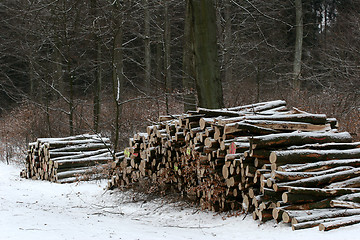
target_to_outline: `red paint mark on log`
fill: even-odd
[[[322,141],[326,139],[326,137],[318,138],[314,137],[310,137],[310,139],[318,141]]]
[[[233,143],[231,143],[229,153],[231,154],[235,154],[236,152],[236,145],[233,141]]]

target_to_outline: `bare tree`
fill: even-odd
[[[296,18],[295,27],[296,31],[295,48],[295,54],[293,68],[293,75],[294,73],[293,82],[293,86],[295,90],[300,90],[301,67],[302,62],[302,58],[303,32],[303,20],[302,1],[300,0],[295,0],[295,6]]]
[[[113,2],[113,15],[112,19],[113,23],[113,32],[114,36],[112,52],[112,74],[113,88],[113,92],[115,107],[115,133],[114,148],[114,152],[117,152],[118,145],[119,141],[120,123],[120,117],[122,110],[121,106],[121,102],[123,98],[124,87],[124,83],[123,68],[124,70],[123,61],[123,46],[122,48],[123,40],[123,23],[124,25],[123,17],[122,4],[118,1]]]
[[[193,40],[192,42],[194,32],[193,31],[193,19],[191,13],[191,9],[190,0],[186,0],[185,24],[184,25],[184,36],[183,59],[183,79],[182,81],[183,85],[183,89],[185,93],[184,98],[184,111],[192,110],[196,110],[197,100],[196,102],[196,97],[194,93],[196,87],[195,82],[195,74],[196,76],[195,67],[194,44]]]
[[[194,50],[195,56],[196,83],[199,106],[210,108],[219,108],[223,107],[223,102],[222,87],[220,77],[218,58],[217,41],[215,4],[213,0],[190,0],[190,8],[187,9],[191,12],[187,15],[192,17],[193,35]]]
[[[150,27],[150,9],[148,0],[143,0],[144,16],[144,33],[145,53],[144,59],[145,61],[145,88],[147,92],[150,92],[151,88],[151,47],[150,42],[151,44]]]

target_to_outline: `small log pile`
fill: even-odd
[[[282,221],[291,224],[293,230],[319,226],[319,230],[329,230],[343,226],[357,223],[358,211],[349,211],[349,208],[359,208],[359,204],[360,180],[360,142],[353,143],[350,134],[344,133],[331,132],[299,132],[267,135],[250,138],[250,148],[248,156],[254,157],[255,164],[262,163],[257,166],[256,175],[259,188],[251,189],[244,198],[243,205],[248,209],[253,211],[253,218],[263,221],[274,219],[278,222]]]
[[[45,180],[60,183],[68,183],[83,180],[92,179],[96,177],[101,177],[106,178],[111,165],[111,161],[114,159],[111,153],[111,145],[109,139],[94,135],[85,134],[83,135],[74,136],[63,138],[40,138],[35,142],[29,143],[25,166],[25,169],[21,171],[20,176],[26,178]],[[119,152],[119,157],[122,155]]]

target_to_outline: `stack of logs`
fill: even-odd
[[[45,180],[61,183],[68,183],[83,180],[93,179],[99,177],[106,177],[111,166],[111,162],[114,159],[111,153],[111,146],[109,138],[105,138],[95,135],[84,134],[84,135],[73,136],[64,138],[40,138],[35,142],[29,143],[28,148],[28,153],[26,158],[25,169],[20,172],[21,177],[34,179]],[[120,157],[122,153],[118,153],[118,157]]]
[[[272,219],[292,224],[293,230],[320,225],[320,230],[328,230],[339,226],[358,222],[360,210],[347,210],[347,208],[358,208],[360,187],[360,143],[353,143],[350,134],[337,132],[337,121],[322,114],[311,114],[295,108],[288,109],[284,101],[279,100],[217,110],[200,108],[196,111],[176,116],[161,116],[158,123],[147,127],[147,132],[135,134],[129,141],[130,147],[124,150],[124,154],[113,163],[113,175],[108,184],[109,188],[129,186],[143,179],[147,179],[157,186],[171,187],[183,195],[199,202],[202,209],[217,211],[237,210],[252,213],[254,219],[265,221]]]
[[[360,222],[360,209],[354,210],[348,208],[360,208],[360,142],[353,143],[350,134],[345,132],[339,133],[331,131],[329,132],[300,132],[264,135],[250,138],[250,148],[245,154],[243,161],[254,161],[255,170],[253,180],[256,185],[243,192],[243,205],[248,211],[252,211],[253,218],[263,221],[274,219],[278,222],[290,223],[294,230],[318,226],[320,230],[330,230],[341,226],[353,224]]]

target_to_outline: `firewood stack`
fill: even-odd
[[[251,213],[254,219],[265,221],[273,219],[292,225],[293,230],[316,226],[322,230],[327,230],[359,222],[360,195],[360,143],[353,142],[349,133],[337,131],[337,121],[322,114],[311,114],[294,108],[288,109],[285,102],[280,100],[217,110],[200,108],[196,111],[176,116],[161,116],[158,123],[147,127],[147,133],[137,133],[129,142],[130,146],[118,160],[113,163],[114,174],[108,184],[109,188],[127,186],[145,179],[150,179],[154,185],[169,187],[198,202],[202,208],[217,211],[237,210]]]
[[[250,213],[254,219],[258,219],[263,222],[273,219],[291,225],[294,230],[318,226],[320,230],[328,230],[360,222],[360,142],[352,142],[352,138],[348,132],[338,132],[336,119],[330,118],[323,114],[311,114],[295,108],[287,109],[285,101],[278,100],[224,109],[206,109],[202,108],[179,115],[161,116],[156,124],[148,126],[146,133],[137,133],[129,141],[129,147],[122,152],[115,154],[115,161],[111,162],[111,178],[107,185],[109,189],[139,185],[149,189],[174,190],[200,204],[201,208],[213,211],[226,211],[233,210],[237,213]],[[107,167],[106,163],[114,159],[109,150],[110,140],[89,135],[57,139],[42,139],[30,144],[26,170],[22,173],[25,177],[37,179],[46,179],[57,182],[70,182],[85,173],[99,171],[94,166],[101,163]]]
[[[250,138],[250,148],[248,155],[255,158],[255,163],[261,163],[256,171],[256,182],[259,182],[259,188],[251,189],[244,198],[243,205],[248,209],[253,210],[253,218],[265,221],[273,218],[278,222],[290,223],[294,230],[318,226],[322,230],[330,230],[345,225],[357,223],[354,219],[357,215],[356,211],[351,212],[345,208],[359,208],[357,195],[360,191],[360,143],[352,143],[351,135],[345,132],[341,133],[331,131],[327,132],[299,132],[267,135]]]
[[[40,138],[35,142],[29,143],[25,169],[21,171],[20,175],[25,178],[38,179],[61,183],[67,183],[82,180],[92,179],[96,177],[101,177],[106,178],[108,171],[110,168],[113,157],[111,154],[111,146],[109,138],[103,138],[97,135],[84,134],[84,135],[73,136],[64,138]]]

